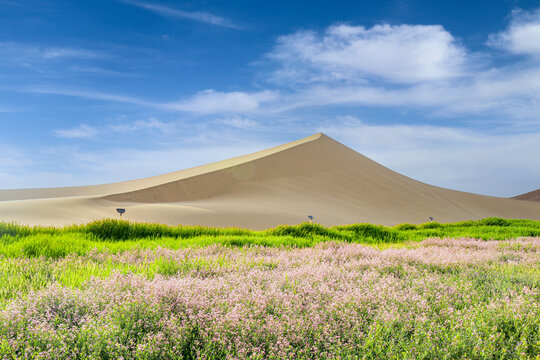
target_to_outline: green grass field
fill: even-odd
[[[501,240],[522,237],[540,237],[540,222],[529,220],[511,220],[499,218],[487,218],[482,220],[443,224],[432,222],[419,225],[403,224],[392,227],[368,224],[358,224],[330,227],[307,223],[291,226],[280,226],[272,229],[257,231],[234,228],[214,228],[195,226],[179,226],[175,227],[159,224],[137,223],[112,219],[96,221],[85,225],[76,225],[62,228],[48,227],[30,227],[4,223],[0,223],[0,255],[10,258],[17,257],[38,257],[61,258],[70,254],[83,255],[94,249],[115,253],[138,248],[152,249],[158,247],[174,249],[215,245],[240,247],[247,246],[288,247],[304,248],[328,241],[335,241],[364,244],[391,244],[420,241],[431,237],[446,238],[467,237],[486,240]]]
[[[393,227],[359,224],[331,227],[306,224],[279,227],[262,231],[132,223],[112,219],[63,228],[22,226],[0,223],[0,356],[7,359],[312,359],[540,359],[540,221],[489,218],[481,220],[447,224],[429,223],[419,225],[403,224]]]

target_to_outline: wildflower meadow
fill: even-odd
[[[388,227],[360,224],[329,228],[307,224],[280,227],[263,231],[137,224],[113,220],[63,228],[33,228],[0,223],[0,354],[2,359],[540,359],[540,221],[493,219],[447,224],[403,225]]]

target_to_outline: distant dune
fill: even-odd
[[[540,202],[540,189],[539,189],[524,194],[513,197],[513,199],[523,200]]]
[[[149,178],[103,185],[59,188],[0,190],[0,220],[25,224],[58,225],[89,222],[95,219],[118,216],[115,208],[126,208],[125,218],[133,221],[158,222],[174,225],[181,224],[195,224],[209,226],[232,226],[259,229],[284,224],[294,224],[306,221],[308,215],[314,216],[316,222],[326,225],[366,222],[389,225],[426,222],[430,216],[440,222],[447,222],[488,217],[524,218],[540,220],[540,203],[485,196],[440,188],[420,182],[394,172],[322,134],[317,134],[301,140],[259,152],[189,169]]]

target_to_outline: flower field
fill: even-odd
[[[540,359],[540,237],[516,236],[509,240],[476,239],[469,237],[418,239],[413,231],[430,230],[426,228],[377,228],[391,238],[375,235],[355,236],[359,229],[327,228],[306,225],[259,233],[240,230],[199,229],[188,236],[174,236],[175,229],[160,228],[167,234],[152,234],[148,237],[118,236],[118,229],[100,234],[84,228],[56,230],[47,228],[33,229],[5,225],[0,246],[0,355],[6,359],[437,359]],[[498,234],[532,232],[539,223],[517,223],[469,226],[471,233],[486,225],[485,233]],[[450,232],[451,225],[443,225],[438,229]],[[125,226],[121,222],[101,226]]]

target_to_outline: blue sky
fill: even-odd
[[[434,185],[498,196],[510,196],[540,188],[540,3],[536,1],[414,1],[402,0],[369,2],[347,1],[204,1],[98,0],[90,1],[0,0],[0,188],[61,186],[103,183],[156,175],[267,148],[321,131],[396,171]]]

